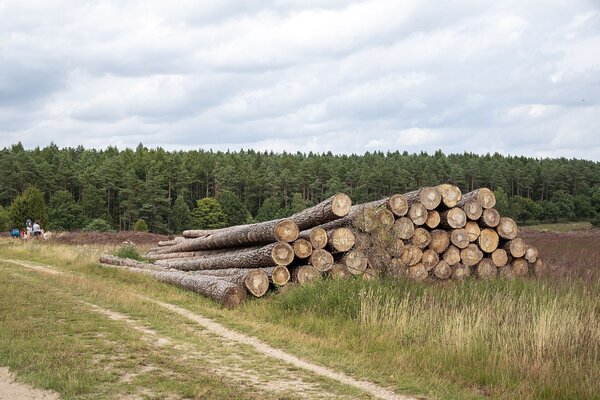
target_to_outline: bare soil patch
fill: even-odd
[[[0,400],[59,400],[60,396],[55,392],[35,389],[27,385],[15,381],[14,375],[6,368],[0,366]]]

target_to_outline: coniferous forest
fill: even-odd
[[[244,150],[235,152],[193,151],[166,151],[160,148],[149,149],[140,144],[135,150],[110,147],[104,150],[86,149],[82,147],[60,149],[55,145],[27,150],[20,143],[0,151],[0,231],[22,226],[26,218],[36,218],[50,229],[65,230],[87,229],[100,230],[147,230],[160,233],[177,232],[189,227],[211,228],[284,217],[339,192],[346,192],[356,204],[426,186],[447,182],[458,185],[464,192],[480,187],[488,187],[496,191],[499,211],[522,221],[597,220],[600,209],[600,163],[574,159],[540,159],[499,155],[455,154],[434,153],[380,152],[353,155],[272,153]]]

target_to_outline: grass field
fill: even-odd
[[[459,285],[429,286],[408,282],[346,280],[321,282],[283,291],[262,299],[247,302],[236,310],[225,310],[200,297],[128,272],[104,269],[96,265],[95,257],[107,247],[0,243],[0,258],[26,259],[48,264],[73,276],[48,276],[0,262],[0,364],[7,365],[27,382],[60,392],[65,398],[111,398],[129,395],[151,398],[269,398],[295,398],[295,389],[274,394],[260,389],[261,385],[243,385],[214,370],[238,362],[215,338],[190,336],[190,324],[139,299],[137,293],[181,306],[306,358],[404,393],[440,399],[595,399],[600,391],[600,284],[598,280],[600,254],[598,233],[569,234],[542,234],[530,236],[555,268],[547,279],[488,283],[474,281]],[[90,311],[87,302],[127,315],[178,346],[155,347],[139,332]],[[215,362],[207,368],[205,360],[181,357],[188,345],[199,351],[216,348]],[[355,398],[362,395],[333,383],[307,377],[314,385]],[[250,364],[263,368],[262,376],[270,376],[276,366],[266,359]]]

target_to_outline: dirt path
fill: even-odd
[[[6,368],[0,366],[0,400],[59,400],[60,396],[56,393],[50,391],[46,391],[35,389],[29,386],[15,381],[14,375]]]
[[[265,357],[283,362],[297,368],[302,369],[318,376],[323,377],[360,390],[376,398],[387,400],[412,400],[417,398],[397,394],[385,388],[368,381],[358,380],[345,374],[300,358],[283,350],[275,348],[256,338],[230,329],[208,318],[172,304],[162,302],[142,296],[140,296],[144,301],[151,302],[194,322],[207,332],[223,339],[233,345],[240,345],[249,346],[255,351]],[[90,303],[86,303],[93,311],[103,314],[109,318],[123,321],[129,324],[135,329],[156,340],[157,344],[162,345],[169,343],[169,339],[160,337],[154,331],[141,325],[127,316]],[[46,265],[37,264],[20,260],[2,259],[0,261],[7,262],[44,273],[55,274],[68,274]],[[303,394],[313,399],[310,393],[314,395],[319,392],[305,382],[286,382],[284,378],[280,384],[289,385],[288,388],[300,389],[300,386],[306,386]],[[249,375],[256,375],[256,370],[251,374],[247,371],[229,371],[235,372],[247,379],[260,380],[260,377]],[[227,365],[215,365],[219,369],[224,368],[229,369]],[[325,397],[337,397],[333,394]],[[1,390],[0,399],[3,399]]]

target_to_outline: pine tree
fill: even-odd
[[[197,207],[192,211],[191,218],[194,228],[199,229],[215,229],[225,227],[227,224],[227,218],[218,201],[212,197],[207,197],[197,201]]]
[[[236,194],[228,190],[222,190],[219,196],[218,201],[223,211],[227,217],[227,226],[231,226],[244,224],[248,221],[249,213],[244,205]]]
[[[0,231],[8,231],[12,229],[11,219],[9,213],[5,208],[0,205]]]
[[[10,218],[14,226],[20,227],[25,225],[27,219],[38,222],[43,228],[48,221],[48,217],[43,193],[36,186],[31,186],[24,191],[24,193],[16,198],[13,202],[10,209]]]
[[[63,190],[55,193],[50,200],[48,215],[49,221],[48,228],[52,230],[72,230],[81,229],[84,225],[85,221],[83,212],[79,204],[76,203],[72,195],[69,191]]]
[[[280,202],[278,198],[270,197],[264,201],[259,209],[255,219],[257,223],[258,222],[262,222],[280,218],[283,213]]]
[[[181,232],[189,227],[190,219],[190,210],[182,195],[178,195],[176,199],[173,206],[171,214],[171,228],[173,232],[177,233]]]

